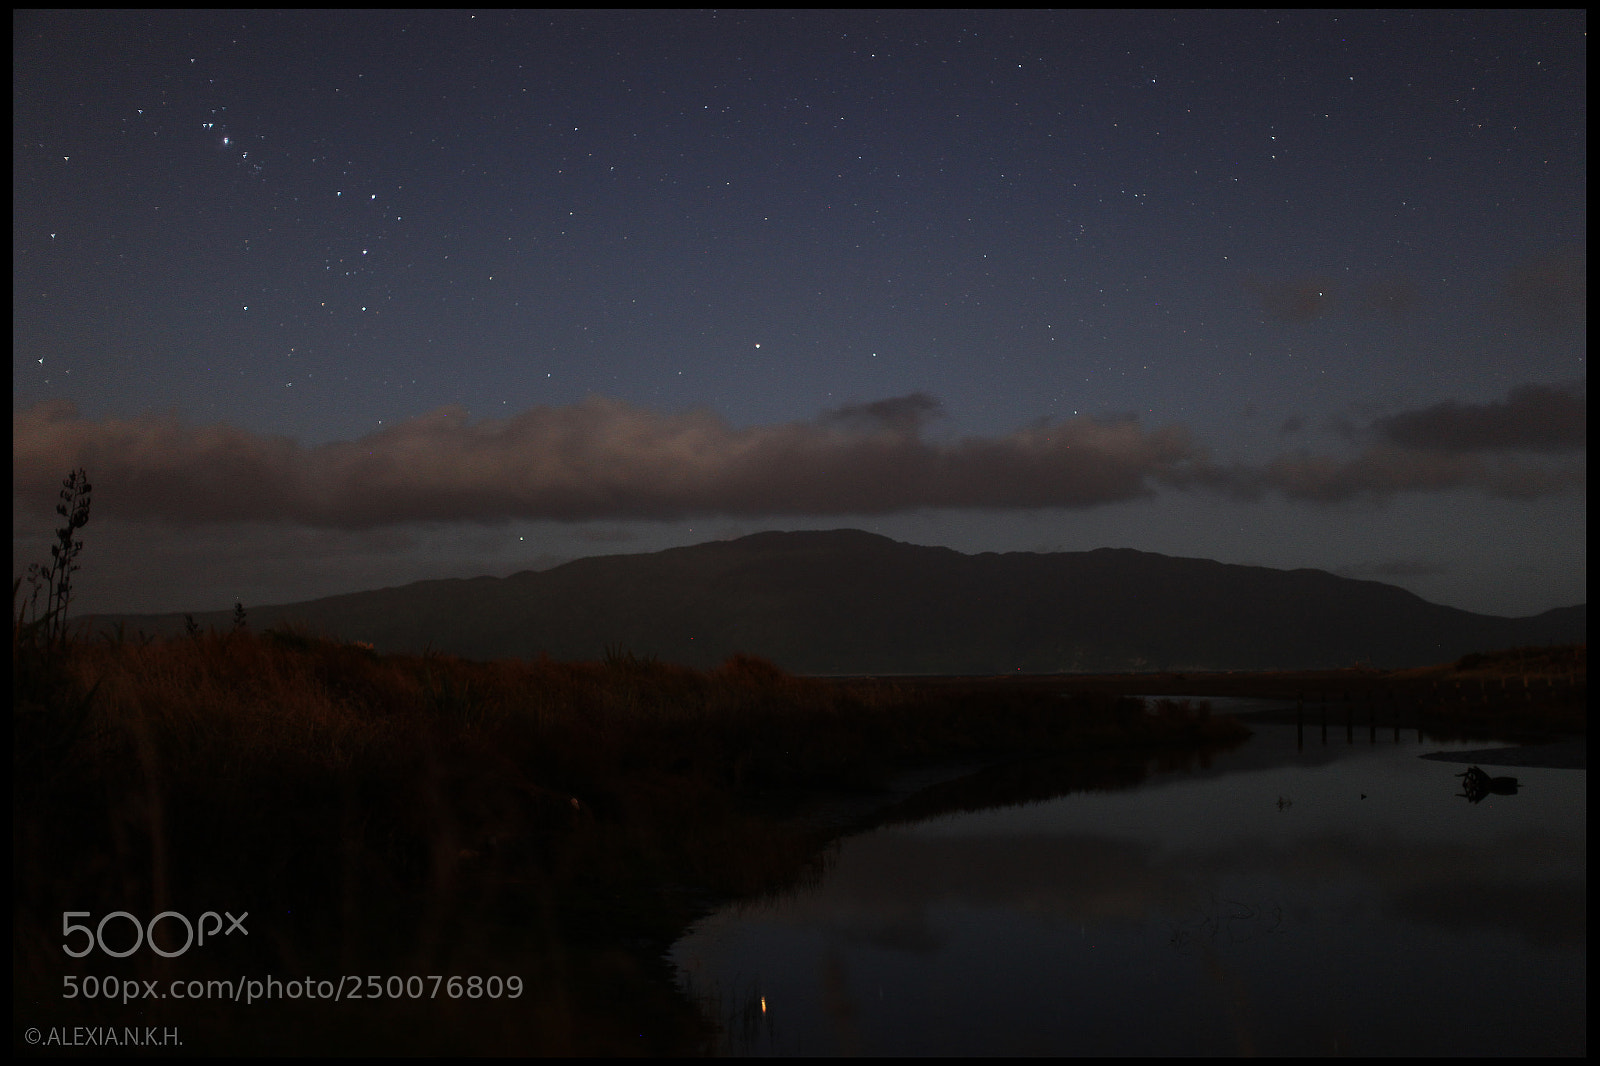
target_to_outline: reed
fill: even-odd
[[[649,961],[712,903],[811,877],[826,835],[784,820],[820,789],[869,788],[897,769],[924,760],[1203,743],[1236,733],[1183,707],[1154,717],[1126,698],[866,683],[843,685],[792,676],[756,656],[738,656],[707,672],[619,653],[599,662],[467,661],[444,655],[390,655],[302,631],[241,629],[154,641],[71,641],[53,651],[48,674],[14,669],[16,931],[23,975],[46,981],[63,898],[96,913],[204,909],[222,898],[267,914],[295,909],[299,945],[250,944],[262,969],[317,963],[415,971],[520,953],[531,959],[587,959],[545,971],[560,1003],[627,945],[636,979],[653,988]],[[551,1033],[577,1034],[585,1026],[545,1020]],[[550,1052],[585,1049],[558,1042],[537,1045]],[[608,1051],[660,1050],[617,1044]],[[641,986],[641,1002],[663,1003]]]
[[[740,654],[705,672],[610,648],[601,662],[470,661],[447,655],[379,655],[372,647],[290,627],[253,632],[239,604],[232,629],[158,640],[117,632],[95,641],[69,633],[65,617],[91,488],[82,470],[65,480],[52,566],[34,569],[33,619],[13,601],[13,927],[15,995],[38,1024],[77,1024],[61,1001],[61,912],[198,913],[223,907],[254,913],[262,934],[231,946],[225,961],[186,960],[185,979],[253,973],[519,973],[528,981],[527,1009],[487,1026],[471,1005],[443,1003],[421,1014],[405,1002],[322,1019],[317,1049],[498,1052],[656,1054],[708,1047],[708,1023],[674,987],[661,955],[689,923],[717,902],[814,878],[828,835],[786,817],[820,789],[870,787],[909,763],[973,756],[1198,744],[1241,737],[1242,726],[1177,708],[1152,717],[1128,698],[875,683],[834,684],[790,675],[762,658]],[[219,1042],[248,1030],[253,1051],[300,1050],[308,1015],[294,1010],[238,1012],[201,1002],[163,1008]],[[116,963],[121,976],[143,980],[173,974],[171,962],[147,953]],[[145,1024],[136,1008],[107,1009],[97,1023]]]

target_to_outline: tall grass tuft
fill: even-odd
[[[57,541],[50,549],[51,564],[30,564],[28,576],[31,592],[14,625],[14,643],[19,640],[28,643],[41,642],[48,646],[59,646],[67,640],[67,613],[71,598],[72,575],[80,569],[77,560],[83,549],[83,543],[75,534],[89,521],[92,487],[83,468],[79,468],[63,480],[56,511],[67,523],[56,531]],[[29,606],[33,608],[34,620],[28,623],[24,617]],[[14,581],[14,611],[21,579]],[[42,608],[39,601],[42,594],[44,601]]]
[[[871,786],[909,762],[977,753],[1049,751],[1063,746],[1193,742],[1225,732],[1185,714],[1147,719],[1108,699],[924,689],[902,684],[836,684],[789,675],[767,660],[740,654],[705,672],[610,647],[601,662],[471,661],[436,653],[392,656],[285,625],[254,633],[238,604],[231,632],[188,630],[174,639],[69,640],[65,620],[91,489],[81,469],[65,481],[53,565],[36,570],[33,619],[13,601],[14,843],[14,979],[42,1002],[58,994],[60,907],[147,915],[230,906],[294,922],[292,935],[252,937],[232,966],[260,971],[473,973],[511,957],[527,963],[533,1004],[518,1051],[627,1053],[679,1050],[696,1027],[687,1004],[660,994],[659,955],[710,900],[771,889],[815,875],[820,836],[790,815],[818,788]],[[618,1010],[618,981],[652,1012],[646,1020]],[[660,1046],[634,1042],[644,1032],[679,1033]],[[407,1015],[390,1013],[374,1026],[400,1025]]]
[[[264,632],[195,633],[153,642],[70,642],[62,648],[52,684],[26,693],[37,717],[17,711],[14,862],[21,979],[47,987],[62,898],[96,913],[204,909],[223,899],[264,915],[294,911],[300,936],[290,944],[254,937],[248,947],[260,970],[363,967],[363,972],[472,972],[512,951],[542,959],[604,959],[646,943],[657,956],[711,900],[764,891],[814,875],[821,836],[788,817],[815,788],[869,786],[908,762],[963,753],[1045,752],[1069,745],[1101,746],[1199,737],[1198,720],[1125,715],[1115,700],[927,691],[905,685],[845,685],[791,676],[761,658],[738,656],[707,672],[619,653],[599,662],[469,661],[445,655],[389,655],[285,627]],[[535,999],[578,1013],[539,1017],[534,1048],[552,1052],[642,1049],[576,1034],[647,1030],[611,1015],[614,990],[583,998],[568,963],[548,971]],[[616,978],[594,970],[595,989],[612,989]]]

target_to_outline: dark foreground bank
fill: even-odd
[[[1026,799],[1075,782],[1132,784],[1154,752],[1171,761],[1245,736],[1244,726],[1183,700],[1153,704],[1114,695],[976,685],[802,680],[743,655],[703,672],[614,652],[602,662],[469,662],[446,656],[391,656],[293,633],[201,635],[157,642],[97,642],[45,648],[14,633],[13,1018],[49,1052],[60,1044],[154,1039],[163,1053],[457,1052],[547,1054],[677,1053],[710,1047],[710,1025],[674,987],[662,953],[690,922],[718,903],[814,877],[827,840],[855,824],[816,816],[823,809],[874,810],[871,798],[910,768],[962,762],[1018,766],[982,788]],[[949,788],[889,817],[979,801]]]

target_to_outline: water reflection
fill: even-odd
[[[964,812],[912,821],[919,802],[936,809],[952,796],[908,798],[892,825],[843,841],[820,883],[793,896],[729,909],[700,923],[673,951],[681,973],[725,1023],[724,1052],[747,1054],[1449,1054],[1582,1054],[1586,1045],[1586,776],[1582,771],[1526,768],[1517,803],[1459,804],[1455,769],[1416,756],[1467,749],[1407,731],[1306,746],[1301,726],[1252,721],[1258,736],[1240,749],[1122,790],[1110,782],[1041,802],[978,810],[971,782]],[[1488,959],[1498,975],[1491,988],[1477,978]]]

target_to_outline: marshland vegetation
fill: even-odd
[[[798,883],[816,872],[830,833],[801,817],[819,795],[868,795],[897,771],[928,763],[1062,755],[1088,762],[1151,749],[1188,750],[1245,736],[1238,722],[1173,702],[1151,714],[1134,698],[877,682],[839,683],[791,676],[759,657],[737,656],[706,672],[613,650],[602,662],[471,661],[443,655],[378,655],[369,648],[293,630],[202,632],[157,641],[117,634],[47,641],[20,620],[14,625],[14,929],[19,981],[39,997],[60,984],[60,912],[251,910],[265,934],[229,948],[228,971],[281,972],[291,965],[321,973],[520,973],[532,991],[515,1029],[408,1023],[402,1011],[367,1029],[328,1021],[357,1051],[379,1032],[410,1047],[460,1048],[461,1031],[476,1031],[479,1050],[658,1053],[697,1046],[704,1022],[673,990],[661,954],[689,922],[718,901]],[[192,1024],[229,1032],[220,1015],[192,1004]],[[190,977],[206,963],[189,956],[179,974]],[[441,1004],[441,1011],[490,1010],[486,1005]],[[261,1010],[245,1020],[258,1044]]]
[[[60,996],[63,972],[61,913],[249,911],[252,935],[209,954],[100,960],[103,971],[139,979],[280,974],[517,974],[526,985],[519,1002],[433,1000],[423,1012],[406,1001],[353,1004],[106,1004],[97,1022],[184,1024],[198,1045],[214,1050],[483,1051],[530,1053],[665,1053],[708,1048],[709,1022],[674,987],[663,954],[689,923],[721,901],[780,890],[818,876],[840,826],[810,817],[822,802],[845,795],[869,800],[907,768],[954,763],[1021,767],[915,797],[888,819],[1043,797],[1053,789],[1134,784],[1152,756],[1176,763],[1247,736],[1245,726],[1192,700],[1147,701],[1102,689],[978,680],[825,680],[792,676],[762,658],[740,654],[704,671],[612,648],[602,661],[564,662],[540,656],[483,662],[439,654],[378,654],[370,646],[285,627],[256,633],[239,605],[231,629],[162,638],[71,630],[65,617],[90,507],[83,471],[64,482],[53,564],[31,572],[33,594],[13,616],[13,769],[14,1007],[39,1023],[83,1024]]]
[[[1013,685],[1045,685],[1064,693],[1097,692],[1152,696],[1237,697],[1277,701],[1290,708],[1330,710],[1424,727],[1434,736],[1476,738],[1517,734],[1583,734],[1587,726],[1586,643],[1520,647],[1469,654],[1448,662],[1405,669],[1375,669],[1361,665],[1341,670],[1174,672],[1110,675],[1068,675],[1008,680]]]

